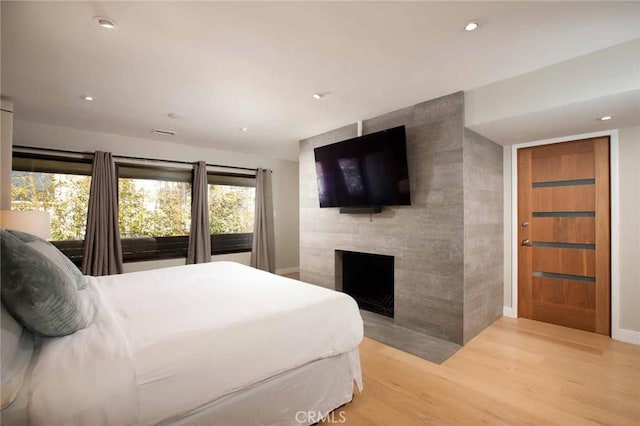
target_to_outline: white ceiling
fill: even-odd
[[[640,2],[374,2],[13,2],[1,1],[1,94],[13,99],[16,119],[296,160],[299,139],[460,90],[470,90],[639,37]],[[119,23],[116,30],[104,30],[91,19],[97,15],[107,16]],[[461,29],[469,19],[478,19],[482,27],[471,34]],[[170,138],[151,134],[153,127],[178,131]],[[176,120],[167,117],[168,112],[184,113],[188,119]],[[96,97],[92,103],[81,100],[84,93]],[[326,95],[317,101],[310,96],[317,91]]]

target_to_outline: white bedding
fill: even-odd
[[[47,339],[44,343],[32,379],[30,413],[36,413],[34,424],[55,424],[78,423],[73,411],[85,413],[83,424],[149,424],[181,417],[202,406],[233,392],[315,360],[352,351],[357,347],[363,336],[362,322],[355,301],[347,295],[270,274],[231,262],[215,262],[90,279],[84,302],[97,320],[87,329],[60,339]],[[38,413],[50,412],[55,407],[57,418],[38,418]],[[68,374],[69,380],[58,380]]]
[[[88,327],[69,336],[53,338],[42,338],[41,346],[27,384],[28,394],[24,405],[28,407],[28,416],[32,425],[124,425],[139,424],[138,409],[138,396],[134,363],[127,340],[100,290],[96,286],[90,285],[81,292],[83,306],[91,322]]]

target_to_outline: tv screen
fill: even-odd
[[[402,205],[410,205],[410,193],[406,150],[405,127],[402,126],[316,148],[314,152],[320,207],[379,206]]]

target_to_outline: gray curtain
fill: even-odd
[[[211,244],[208,208],[208,185],[206,164],[203,160],[195,164],[192,187],[192,201],[191,222],[187,260],[187,264],[203,263],[209,262],[211,258]]]
[[[118,190],[115,166],[111,153],[98,151],[94,154],[86,231],[84,243],[84,249],[82,265],[82,272],[86,275],[100,276],[114,274],[123,272],[122,250],[118,224]]]
[[[266,169],[258,169],[256,173],[255,217],[252,248],[250,264],[253,267],[275,273],[275,249],[274,226],[271,170]]]

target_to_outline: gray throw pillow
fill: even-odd
[[[47,257],[52,261],[65,273],[69,275],[71,279],[75,282],[79,290],[86,288],[87,284],[85,278],[75,264],[72,263],[70,259],[57,249],[53,244],[34,235],[14,230],[6,230],[23,242]]]
[[[0,229],[0,259],[1,265],[0,278],[2,283],[0,293],[2,301],[9,312],[28,329],[36,333],[46,336],[62,336],[74,333],[87,325],[87,320],[80,310],[76,283],[68,278],[69,276],[44,255],[30,247],[8,232]]]

